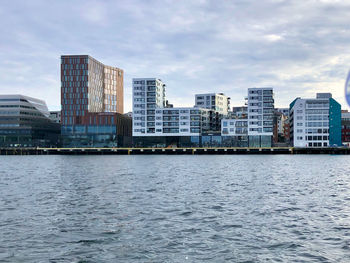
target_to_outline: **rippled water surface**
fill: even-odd
[[[174,156],[0,156],[0,262],[225,262],[350,262],[350,156],[290,156],[284,155],[214,156]]]

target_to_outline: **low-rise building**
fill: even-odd
[[[132,138],[132,133],[131,129],[132,125],[132,120],[130,117],[117,113],[106,113],[102,112],[100,113],[89,113],[89,123],[72,125],[66,125],[61,128],[61,134],[62,142],[65,147],[127,147],[131,146]]]

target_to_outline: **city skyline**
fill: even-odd
[[[2,36],[0,59],[0,86],[3,94],[24,94],[45,100],[50,110],[60,110],[60,56],[72,54],[90,55],[105,64],[122,68],[124,72],[124,113],[132,109],[132,78],[154,77],[162,79],[167,85],[167,99],[177,107],[194,106],[193,95],[211,92],[222,92],[231,97],[231,106],[240,106],[244,104],[243,98],[248,88],[266,86],[273,87],[275,92],[276,107],[286,107],[297,97],[313,97],[316,92],[330,92],[341,104],[343,109],[348,108],[344,96],[344,86],[350,63],[350,57],[347,53],[347,45],[350,39],[350,33],[347,27],[347,13],[350,9],[350,3],[322,1],[292,1],[235,2],[199,1],[194,2],[152,1],[147,3],[140,1],[77,1],[73,6],[67,1],[48,3],[44,1],[32,1],[28,3],[13,1],[1,7]],[[310,15],[302,16],[306,11]]]

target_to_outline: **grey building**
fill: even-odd
[[[60,127],[59,123],[54,123],[50,118],[50,114],[45,102],[42,100],[22,95],[0,95],[0,147],[34,147],[41,146],[43,147],[58,146],[59,143]]]

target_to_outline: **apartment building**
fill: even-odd
[[[152,136],[156,133],[155,118],[155,110],[159,108],[166,108],[166,103],[165,92],[166,86],[160,79],[154,78],[134,78],[132,83],[133,87],[133,113],[132,117],[133,121],[133,136]]]
[[[145,147],[159,145],[183,145],[191,146],[200,144],[200,137],[204,132],[209,133],[215,133],[217,130],[220,135],[220,115],[216,110],[199,107],[175,107],[166,100],[166,85],[160,79],[154,78],[133,78],[133,142],[135,146],[143,146]]]
[[[274,106],[274,99],[273,88],[268,87],[266,88],[249,88],[248,91],[248,125],[249,147],[270,147],[272,144],[273,128]]]
[[[290,138],[293,147],[318,147],[341,146],[341,106],[337,101],[333,99],[331,93],[317,93],[315,99],[308,99],[296,98],[290,105]]]
[[[203,108],[208,109],[214,110],[220,114],[226,116],[228,113],[230,109],[230,97],[226,96],[222,93],[208,93],[204,94],[196,94],[195,97],[195,107]]]

